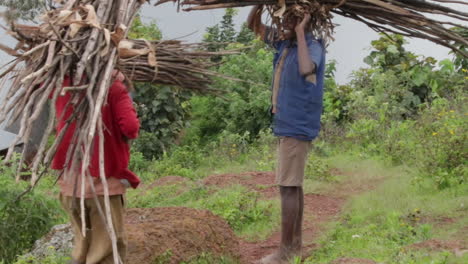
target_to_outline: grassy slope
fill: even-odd
[[[353,182],[353,185],[376,188],[372,191],[355,195],[347,204],[342,216],[337,222],[331,223],[326,227],[329,231],[321,238],[319,249],[313,252],[311,257],[305,263],[326,263],[342,257],[364,258],[383,263],[464,263],[468,261],[468,253],[463,257],[455,257],[452,252],[432,251],[410,247],[415,243],[435,238],[442,240],[455,240],[466,246],[467,238],[463,237],[462,230],[468,226],[468,189],[467,185],[442,191],[438,191],[430,185],[417,186],[411,183],[416,173],[405,167],[384,166],[384,162],[352,154],[340,154],[324,158],[312,156],[311,160],[321,159],[320,168],[310,168],[319,173],[326,168],[332,168],[336,175],[322,181],[310,176],[305,183],[305,193],[332,193],[342,182]],[[197,180],[210,174],[216,160],[220,161],[215,173],[226,173],[259,170],[271,170],[274,165],[274,158],[268,148],[257,148],[245,154],[233,158],[205,157],[195,170],[190,171],[190,176],[195,175],[184,185],[164,186],[153,190],[145,196],[139,196],[139,192],[130,191],[128,198],[130,207],[181,206],[208,209],[226,219],[240,236],[255,240],[264,238],[278,227],[279,213],[277,202],[265,201],[253,203],[257,194],[239,185],[224,189],[211,189],[198,185]],[[144,178],[150,182],[162,176],[151,173],[152,166],[160,166],[153,163]],[[210,255],[203,255],[192,263],[210,263]],[[263,210],[269,210],[270,214],[266,217],[259,216]],[[247,221],[239,218],[254,216]],[[247,204],[250,210],[240,210]],[[440,223],[442,219],[451,219],[447,222]],[[59,261],[51,261],[47,263],[62,263]],[[227,260],[222,263],[232,262]]]
[[[330,230],[321,240],[321,247],[305,263],[326,263],[342,257],[349,257],[371,259],[380,263],[468,263],[468,253],[462,257],[455,257],[453,252],[418,249],[410,245],[430,239],[455,241],[462,245],[467,245],[468,239],[462,232],[468,225],[468,185],[443,191],[436,191],[431,185],[416,186],[411,183],[415,174],[403,166],[390,168],[377,161],[372,160],[358,161],[343,156],[332,159],[341,170],[350,172],[356,180],[364,182],[373,178],[386,178],[376,189],[355,197],[348,203],[344,213],[338,222],[330,223]]]

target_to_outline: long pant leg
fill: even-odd
[[[87,229],[87,235],[85,238],[82,234],[82,222],[80,210],[79,199],[68,196],[64,196],[60,193],[59,199],[62,206],[68,215],[70,219],[72,230],[74,234],[74,240],[72,252],[72,258],[75,263],[81,263],[85,264],[89,246],[89,232]],[[86,226],[89,227],[88,208],[85,208],[86,218],[87,223]]]
[[[86,264],[114,264],[113,257],[112,245],[110,237],[107,231],[105,222],[99,213],[98,208],[93,198],[87,201],[90,208],[89,216],[91,225],[90,236],[90,242],[88,253],[86,259]],[[114,229],[116,234],[118,251],[123,262],[125,261],[127,246],[126,237],[124,229],[124,203],[122,195],[117,195],[113,196],[110,196],[110,203],[111,215]],[[104,197],[100,196],[99,201],[101,207],[105,213]]]

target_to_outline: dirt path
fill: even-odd
[[[353,196],[374,189],[382,179],[374,179],[364,183],[360,182],[346,181],[338,183],[334,186],[333,190],[322,194],[305,194],[305,204],[303,237],[304,251],[304,257],[307,257],[313,249],[317,247],[317,239],[326,229],[323,225],[338,218],[342,210],[345,203]],[[204,180],[204,184],[225,187],[231,185],[240,184],[261,193],[264,198],[269,199],[279,199],[279,194],[277,187],[273,186],[275,176],[273,172],[247,172],[249,173],[216,175],[208,177]],[[278,230],[265,240],[258,242],[250,242],[243,240],[240,241],[241,256],[241,263],[246,264],[250,264],[264,256],[271,253],[277,248],[280,237],[280,231]]]

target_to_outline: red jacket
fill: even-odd
[[[102,108],[102,117],[104,129],[104,164],[106,177],[112,177],[120,179],[127,179],[134,189],[141,183],[139,177],[128,169],[130,157],[130,146],[125,139],[134,139],[138,137],[140,125],[133,103],[124,84],[116,80],[110,88],[107,101]],[[67,152],[77,125],[73,122],[66,132],[62,141],[59,145],[52,164],[52,169],[60,170],[64,169],[66,160]],[[56,102],[56,115],[57,119],[61,118],[58,122],[56,129],[58,135],[65,126],[67,120],[73,112],[72,107],[65,108],[71,96],[68,92],[65,96],[59,96]],[[99,137],[96,132],[95,140],[93,142],[90,165],[89,169],[92,177],[99,177]],[[65,78],[63,86],[70,86],[71,82],[69,78]],[[66,109],[66,113],[62,114]]]

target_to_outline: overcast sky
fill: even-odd
[[[337,69],[336,78],[340,84],[344,84],[349,81],[349,77],[352,71],[365,66],[362,59],[370,52],[370,42],[379,37],[376,33],[363,24],[338,16],[333,21],[340,25],[336,28],[335,41],[331,43],[328,49],[328,60],[333,59],[337,61]],[[142,9],[142,16],[144,21],[155,20],[162,32],[165,39],[181,38],[190,42],[196,42],[201,41],[206,28],[220,22],[225,10],[181,12],[177,13],[177,7],[171,3],[169,3],[156,7],[146,4]],[[432,56],[439,60],[452,57],[448,55],[449,49],[437,45],[425,40],[411,39],[407,45],[407,49],[423,56]],[[237,29],[246,19],[250,8],[241,8],[238,14],[235,18]],[[0,28],[0,40],[2,44],[6,44],[12,46],[14,42]],[[8,56],[0,51],[0,63],[2,64],[8,60]]]
[[[333,59],[337,61],[337,69],[336,78],[340,84],[344,84],[348,81],[353,70],[366,66],[363,61],[364,57],[368,55],[371,47],[370,42],[375,39],[378,39],[378,34],[363,24],[337,15],[333,21],[340,26],[336,27],[335,41],[331,43],[328,49],[328,60]],[[178,38],[192,33],[194,34],[184,38],[190,41],[201,41],[206,28],[220,22],[224,13],[224,10],[193,11],[191,12],[176,12],[177,8],[174,4],[169,3],[158,7],[148,6],[142,9],[142,18],[147,21],[154,19],[162,31],[164,38]],[[432,56],[439,60],[451,57],[447,48],[437,45],[425,40],[414,39],[410,39],[407,49],[423,56]],[[239,8],[239,13],[235,19],[236,26],[239,27],[246,19],[250,10],[250,8]]]

